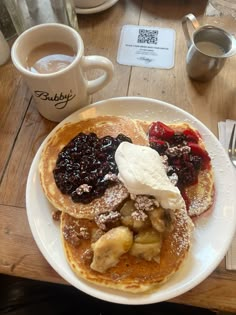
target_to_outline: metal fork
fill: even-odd
[[[235,168],[236,166],[236,124],[234,124],[231,134],[228,150],[228,154],[232,163],[234,166]]]

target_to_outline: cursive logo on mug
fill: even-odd
[[[54,105],[57,109],[63,109],[67,106],[68,102],[72,100],[75,96],[75,94],[73,94],[72,90],[67,94],[65,94],[62,92],[59,94],[56,93],[55,95],[51,96],[48,92],[44,91],[35,90],[34,92],[35,96],[41,99],[42,100],[48,101],[55,102]]]

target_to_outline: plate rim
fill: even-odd
[[[109,0],[105,2],[98,6],[90,8],[83,8],[75,7],[75,10],[77,14],[91,14],[98,13],[104,11],[108,9],[117,3],[120,0]]]

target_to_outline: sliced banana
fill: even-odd
[[[158,263],[160,262],[160,253],[161,247],[160,243],[142,244],[138,243],[134,243],[130,251],[130,254],[137,257],[144,259],[148,261],[154,260],[155,261]]]
[[[161,233],[172,230],[173,226],[174,215],[172,210],[164,209],[160,207],[159,207],[148,213],[149,217],[150,220],[152,225],[157,231]]]
[[[132,255],[146,260],[149,261],[153,260],[159,263],[160,259],[160,254],[162,242],[162,235],[155,230],[156,229],[150,228],[149,229],[140,231],[136,236],[135,236],[133,245],[130,250],[130,254]]]
[[[96,242],[91,245],[93,252],[93,258],[92,262],[90,266],[93,270],[103,273],[108,269],[116,265],[119,261],[120,256],[129,251],[132,245],[133,241],[133,234],[128,227],[120,226],[110,230],[100,237]]]
[[[137,232],[138,231],[151,225],[151,224],[149,219],[147,215],[145,219],[141,218],[139,220],[134,218],[135,217],[131,214],[138,210],[134,207],[134,201],[132,200],[128,200],[121,209],[120,211],[121,215],[121,221],[122,225],[126,226],[133,230]]]
[[[150,211],[149,216],[152,225],[158,232],[163,233],[165,231],[166,223],[165,225],[164,215],[164,211],[166,211],[162,208],[160,207],[156,209],[155,209],[152,211]]]
[[[142,244],[157,243],[161,242],[161,234],[156,231],[156,230],[152,228],[148,228],[148,229],[143,230],[136,234],[134,238],[134,242]]]

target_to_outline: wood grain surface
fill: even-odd
[[[111,83],[105,88],[93,95],[92,102],[119,96],[140,96],[153,98],[171,103],[191,113],[203,122],[217,136],[217,122],[228,118],[236,119],[236,57],[229,58],[223,69],[212,81],[205,83],[191,81],[186,74],[185,59],[187,48],[181,26],[181,17],[188,13],[194,13],[201,23],[209,23],[223,27],[235,34],[236,30],[236,20],[229,16],[206,16],[205,12],[207,4],[206,0],[119,0],[116,5],[106,11],[90,15],[78,15],[79,26],[81,35],[84,41],[86,55],[102,55],[108,58],[113,62],[115,69],[115,75]],[[28,224],[25,207],[25,187],[30,166],[33,158],[43,140],[56,124],[45,119],[37,112],[31,94],[20,75],[10,61],[1,67],[0,76],[0,202],[0,273],[52,282],[65,283],[48,264],[39,251],[34,241]],[[171,70],[154,69],[119,65],[116,60],[120,34],[122,26],[127,24],[166,27],[176,29],[175,65]],[[224,259],[216,270],[204,281],[195,288],[173,300],[174,302],[221,310],[236,312],[236,272],[226,271]],[[95,78],[98,72],[94,71],[89,74],[89,78]]]

